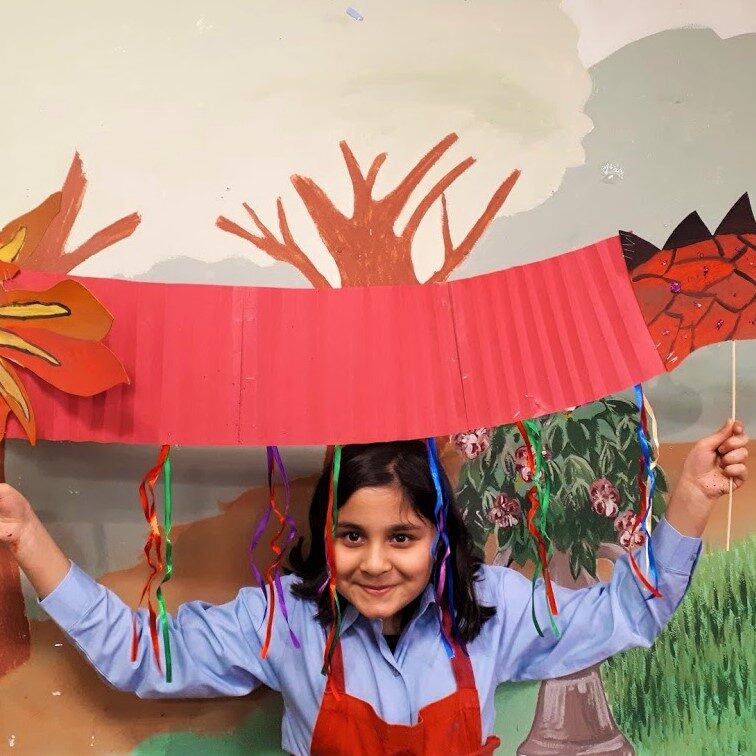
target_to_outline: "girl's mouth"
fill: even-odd
[[[360,585],[360,588],[364,591],[369,595],[379,597],[385,595],[396,586],[391,585],[383,586],[372,586]]]

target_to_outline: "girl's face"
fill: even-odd
[[[384,634],[399,634],[402,610],[423,592],[430,579],[432,567],[431,549],[435,536],[435,527],[416,513],[405,501],[400,487],[359,488],[339,510],[336,537],[334,544],[338,591],[364,616],[371,619],[382,619]]]

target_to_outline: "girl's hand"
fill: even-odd
[[[729,491],[730,480],[735,491],[745,483],[748,473],[746,463],[748,455],[747,444],[749,440],[742,422],[730,419],[715,433],[699,441],[687,456],[680,479],[667,508],[667,520],[680,532],[686,535],[700,536],[708,520],[716,500]]]
[[[24,496],[8,484],[0,483],[0,543],[13,551],[17,549],[23,534],[28,530],[30,525],[35,519],[33,511],[29,503]]]
[[[729,481],[732,480],[734,490],[743,485],[747,477],[746,461],[748,456],[747,444],[749,440],[740,421],[728,420],[722,428],[714,434],[698,442],[690,452],[684,463],[681,480],[700,492],[706,498],[714,500],[729,492]]]
[[[34,512],[26,498],[12,487],[4,483],[0,485],[0,546],[7,547],[41,598],[49,594],[66,575],[70,567],[70,562],[52,538]]]

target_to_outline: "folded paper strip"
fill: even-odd
[[[618,236],[536,263],[466,279],[431,285],[311,290],[148,283],[109,279],[81,279],[112,314],[114,322],[106,343],[122,362],[132,382],[91,398],[67,397],[31,377],[27,388],[38,415],[38,436],[45,439],[154,444],[247,445],[325,444],[439,436],[468,428],[513,422],[585,403],[632,386],[665,371],[633,292]],[[55,285],[60,276],[24,271],[12,284],[29,288]],[[9,424],[9,436],[21,436],[21,427]]]

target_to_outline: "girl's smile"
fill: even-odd
[[[416,513],[406,502],[398,486],[359,488],[340,509],[335,544],[335,554],[338,590],[364,617],[383,620],[383,633],[398,634],[401,630],[401,611],[421,594],[429,582],[432,568],[431,549],[435,535],[435,527]]]

